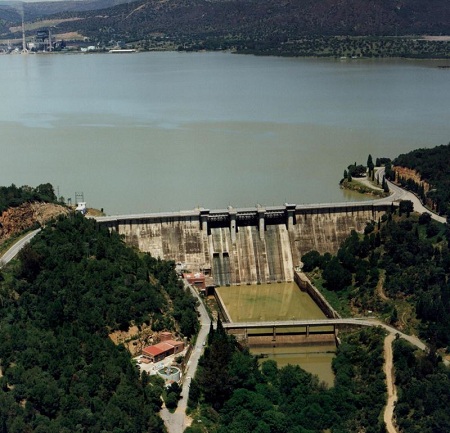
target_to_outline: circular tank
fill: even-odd
[[[179,368],[171,366],[167,366],[169,367],[164,367],[158,370],[157,373],[160,376],[166,381],[164,382],[179,382],[181,377],[181,372]]]

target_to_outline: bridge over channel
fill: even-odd
[[[311,329],[318,328],[320,329],[319,333],[332,333],[336,335],[336,328],[341,327],[365,326],[372,327],[381,327],[391,334],[396,335],[408,341],[415,346],[422,350],[427,350],[427,346],[421,341],[417,337],[405,334],[398,330],[376,319],[360,318],[326,318],[322,319],[300,320],[275,321],[257,322],[231,322],[223,323],[223,328],[229,332],[236,331],[242,331],[246,337],[249,330],[255,330],[272,329],[273,342],[276,340],[277,333],[277,329],[290,328],[288,329],[299,328],[304,328],[308,337]],[[325,326],[329,329],[322,330]]]
[[[223,323],[223,328],[232,333],[235,331],[242,331],[246,336],[249,330],[264,330],[271,329],[274,341],[276,338],[278,328],[279,329],[287,328],[291,330],[295,329],[299,330],[304,328],[306,336],[309,336],[311,330],[315,329],[320,333],[331,333],[335,334],[337,327],[348,326],[376,326],[379,325],[371,321],[361,319],[347,318],[326,318],[322,319],[296,320],[265,321],[257,322],[229,322]]]

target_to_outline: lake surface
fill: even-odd
[[[339,190],[338,183],[346,166],[354,162],[365,164],[368,155],[393,157],[419,147],[433,147],[450,141],[450,70],[436,68],[446,62],[357,60],[344,62],[332,60],[292,59],[235,55],[227,53],[179,53],[166,52],[128,55],[0,55],[0,185],[52,183],[61,196],[74,200],[76,192],[82,192],[89,206],[101,208],[108,214],[186,210],[201,206],[213,209],[231,206],[277,205],[289,202],[298,204],[355,200],[355,196]]]

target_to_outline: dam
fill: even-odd
[[[183,264],[184,268],[194,272],[202,271],[207,275],[211,275],[216,286],[269,283],[294,280],[295,269],[300,265],[302,255],[311,250],[316,250],[322,254],[326,252],[335,253],[344,239],[354,230],[361,233],[368,222],[377,220],[392,208],[390,203],[362,202],[358,203],[342,203],[319,205],[299,205],[287,203],[281,206],[264,207],[259,205],[252,208],[232,208],[213,210],[201,208],[190,211],[99,217],[97,221],[122,235],[126,243],[159,258]]]
[[[378,202],[346,203],[323,205],[304,205],[286,204],[282,206],[245,208],[214,210],[200,208],[191,211],[100,217],[96,218],[98,222],[122,235],[126,243],[157,257],[183,264],[184,268],[194,272],[202,271],[213,278],[215,286],[222,286],[215,290],[215,296],[225,321],[227,332],[242,336],[254,354],[275,359],[279,365],[298,364],[311,373],[316,374],[331,387],[334,380],[331,364],[336,348],[335,342],[336,324],[327,321],[339,318],[325,300],[298,270],[302,255],[311,250],[316,250],[322,254],[326,252],[335,253],[352,230],[362,233],[368,222],[377,220],[387,212],[391,211],[391,202]],[[245,323],[233,323],[233,318],[222,312],[227,303],[220,297],[238,285],[245,285],[245,295],[241,295],[237,302],[244,310],[245,319],[239,318]],[[310,316],[296,315],[303,309],[291,298],[306,295],[311,297],[306,308],[315,310],[314,320],[324,320],[317,325],[309,322],[288,323],[286,328],[281,320],[303,320]],[[276,310],[276,317],[266,318],[255,307],[262,302],[265,309],[274,310],[274,300],[282,302]],[[277,289],[286,282],[296,285],[292,292],[284,291],[278,296]],[[278,323],[248,323],[252,321],[274,320]],[[244,305],[243,299],[251,294],[255,295]],[[291,305],[297,310],[292,314]]]

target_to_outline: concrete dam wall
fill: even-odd
[[[277,207],[238,209],[231,208],[220,210],[199,209],[191,211],[156,214],[148,214],[97,218],[98,221],[123,235],[127,243],[160,258],[182,263],[191,271],[203,270],[211,273],[216,285],[225,285],[267,283],[279,281],[293,281],[295,268],[300,264],[301,256],[312,249],[321,252],[336,252],[341,242],[354,230],[362,233],[368,221],[375,221],[390,209],[390,204],[353,204],[317,205],[313,206],[288,204]]]

